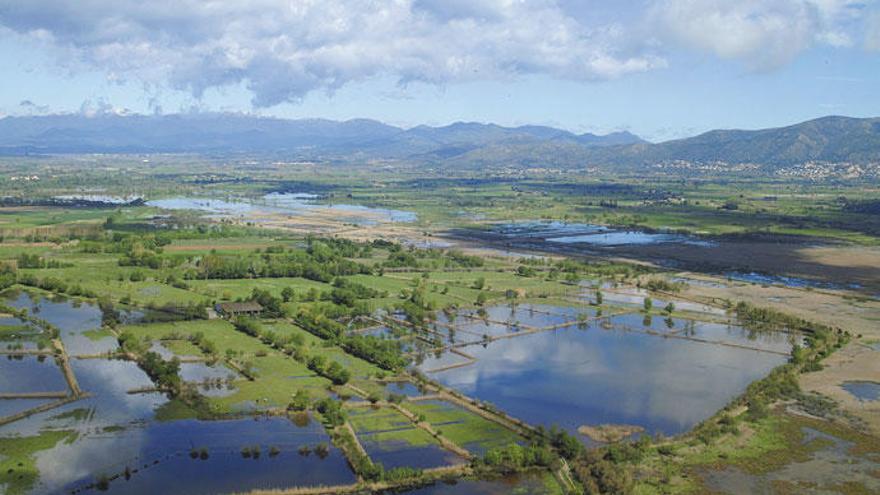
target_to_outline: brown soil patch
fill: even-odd
[[[638,433],[644,432],[644,428],[640,426],[630,425],[608,424],[603,424],[596,426],[583,425],[578,428],[578,433],[586,436],[595,441],[605,443],[613,443]]]
[[[824,369],[820,371],[801,375],[800,384],[804,391],[820,393],[837,401],[843,410],[862,420],[867,428],[875,435],[880,435],[880,401],[861,401],[841,387],[845,381],[880,381],[880,353],[856,340],[823,361]]]

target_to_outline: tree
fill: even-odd
[[[488,298],[485,292],[481,292],[477,295],[476,300],[476,305],[481,306],[482,306],[487,302]]]
[[[289,410],[298,411],[303,411],[307,410],[310,405],[311,400],[308,391],[304,389],[299,389],[294,396],[288,407]]]
[[[675,310],[675,306],[673,302],[669,302],[665,307],[664,310],[667,314],[672,314]]]
[[[651,298],[650,297],[646,297],[643,302],[644,310],[647,312],[651,311],[651,310],[653,306],[653,302]]]
[[[281,291],[281,295],[284,302],[290,302],[294,297],[294,290],[290,287],[286,287]]]
[[[603,293],[599,290],[597,290],[596,293],[595,297],[596,301],[596,304],[599,305],[603,304]]]

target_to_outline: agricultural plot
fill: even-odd
[[[421,468],[430,468],[460,463],[464,460],[443,449],[431,435],[416,426],[406,417],[392,408],[386,407],[380,408],[361,407],[349,410],[350,421],[359,439],[373,462],[381,463],[387,470],[402,467]]]

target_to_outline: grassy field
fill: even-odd
[[[417,415],[424,415],[425,419],[429,423],[444,436],[455,443],[477,454],[482,454],[489,449],[497,447],[505,447],[512,443],[522,443],[523,439],[511,431],[457,406],[446,402],[436,401],[408,402],[402,406]]]
[[[414,426],[410,420],[397,411],[391,408],[384,407],[382,408],[357,408],[348,410],[349,420],[358,436],[364,440],[381,443],[386,442],[394,443],[401,442],[411,446],[420,446],[436,444],[435,439],[425,431]]]
[[[68,431],[43,431],[39,435],[19,437],[0,437],[0,486],[5,488],[4,493],[15,495],[26,493],[36,482],[39,478],[39,472],[35,463],[35,456],[38,452],[50,449],[62,442],[71,442],[76,438],[76,434]]]

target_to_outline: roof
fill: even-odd
[[[264,309],[259,303],[252,301],[248,301],[246,302],[240,302],[222,303],[218,304],[218,309],[224,313],[256,312],[260,312]]]

